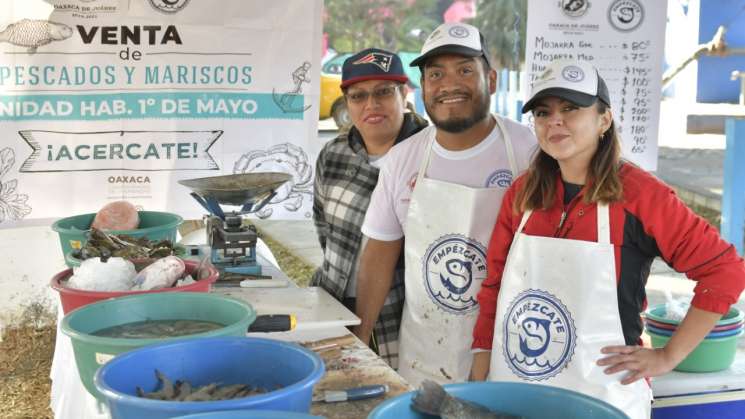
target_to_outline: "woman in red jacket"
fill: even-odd
[[[540,147],[527,173],[515,182],[505,196],[487,253],[487,277],[478,296],[480,312],[474,331],[472,378],[477,380],[524,381],[568,388],[608,401],[635,419],[649,417],[651,391],[643,378],[666,374],[689,354],[737,299],[745,284],[745,266],[733,247],[719,238],[717,231],[686,207],[668,186],[632,164],[621,160],[620,145],[611,112],[608,89],[595,68],[585,62],[554,61],[532,86],[531,97],[522,112],[532,111]],[[698,283],[690,310],[666,346],[657,350],[641,346],[642,323],[639,314],[647,306],[644,289],[652,260],[657,256]]]

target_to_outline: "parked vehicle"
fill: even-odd
[[[341,128],[351,123],[349,115],[340,86],[341,82],[341,74],[329,74],[321,72],[321,79],[320,100],[319,113],[319,119],[325,119],[333,116],[336,125]]]
[[[354,54],[348,53],[343,53],[335,56],[324,63],[321,68],[321,87],[319,115],[319,119],[325,119],[333,116],[336,125],[341,128],[351,123],[342,92],[340,88],[341,80],[342,65],[347,58]],[[420,54],[419,53],[407,52],[399,52],[406,73],[409,78],[408,88],[413,89],[419,88],[419,83],[420,73],[418,68],[414,67],[409,67],[409,63]]]

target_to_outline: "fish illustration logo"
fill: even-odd
[[[587,11],[589,9],[590,5],[589,1],[583,0],[562,0],[559,4],[562,11],[566,16],[574,18],[583,16]]]
[[[446,311],[455,314],[467,314],[479,308],[475,297],[486,274],[486,250],[485,246],[473,239],[457,234],[450,234],[441,237],[434,241],[428,248],[423,259],[423,276],[424,286],[430,298],[437,306]]]
[[[449,33],[451,37],[458,38],[465,38],[469,36],[469,31],[466,27],[457,25],[459,26],[454,26],[449,29]]]
[[[560,373],[570,362],[573,356],[576,344],[576,328],[571,314],[564,304],[555,296],[542,290],[530,289],[519,294],[508,307],[504,320],[503,328],[504,336],[502,347],[506,363],[517,376],[530,381],[546,380]]]
[[[72,37],[73,31],[70,26],[60,23],[44,20],[23,19],[17,22],[9,24],[4,30],[0,32],[0,42],[5,42],[16,46],[27,47],[30,54],[35,53],[39,47],[46,45],[54,41],[62,41]]]
[[[581,82],[585,77],[584,71],[580,67],[573,65],[568,65],[562,69],[562,77],[566,80],[570,82]]]
[[[550,321],[545,319],[535,318],[530,317],[523,320],[522,324],[522,328],[519,333],[519,344],[521,352],[526,355],[532,357],[536,357],[542,355],[545,351],[550,341],[551,334],[549,329],[550,325]]]
[[[189,2],[189,0],[149,0],[149,2],[153,8],[160,12],[164,13],[171,14],[178,12],[184,8]]]
[[[371,64],[376,66],[383,70],[384,72],[388,72],[392,61],[392,55],[376,52],[372,52],[362,57],[353,63],[353,65]]]
[[[629,32],[634,30],[640,26],[644,19],[644,10],[641,2],[634,0],[617,0],[609,6],[607,17],[610,23],[615,29],[621,32]]]
[[[445,265],[447,271],[447,275],[443,276],[441,272],[440,279],[442,283],[451,293],[458,294],[463,294],[470,286],[472,282],[472,277],[471,262],[467,262],[457,259],[450,259]]]
[[[513,178],[511,170],[499,169],[494,172],[488,176],[484,186],[488,188],[495,187],[508,188],[512,183]]]

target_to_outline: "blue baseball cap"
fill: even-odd
[[[407,82],[408,78],[404,72],[402,63],[400,57],[396,54],[385,50],[374,48],[367,48],[351,56],[344,61],[342,68],[342,79],[341,88],[343,89],[355,83],[370,80],[391,80],[403,83]]]

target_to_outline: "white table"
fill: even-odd
[[[282,288],[239,288],[215,287],[212,291],[225,295],[229,295],[249,301],[257,301],[255,308],[259,314],[281,314],[290,312],[296,315],[298,322],[297,330],[293,332],[267,334],[263,333],[251,335],[294,341],[305,341],[343,335],[349,332],[342,326],[359,324],[358,318],[323,290],[312,288],[297,288],[291,280],[290,286]],[[57,419],[106,419],[110,417],[106,406],[90,395],[84,387],[79,376],[70,339],[62,333],[59,326],[63,317],[61,304],[58,309],[58,325],[55,350],[50,375],[52,382],[50,400],[50,406]],[[280,272],[276,260],[267,246],[259,239],[257,246],[257,260],[267,271]]]
[[[652,381],[653,392],[655,399],[653,406],[653,418],[699,419],[718,418],[745,418],[745,342],[741,341],[733,365],[724,371],[708,373],[683,373],[674,371],[659,377],[655,377]]]

